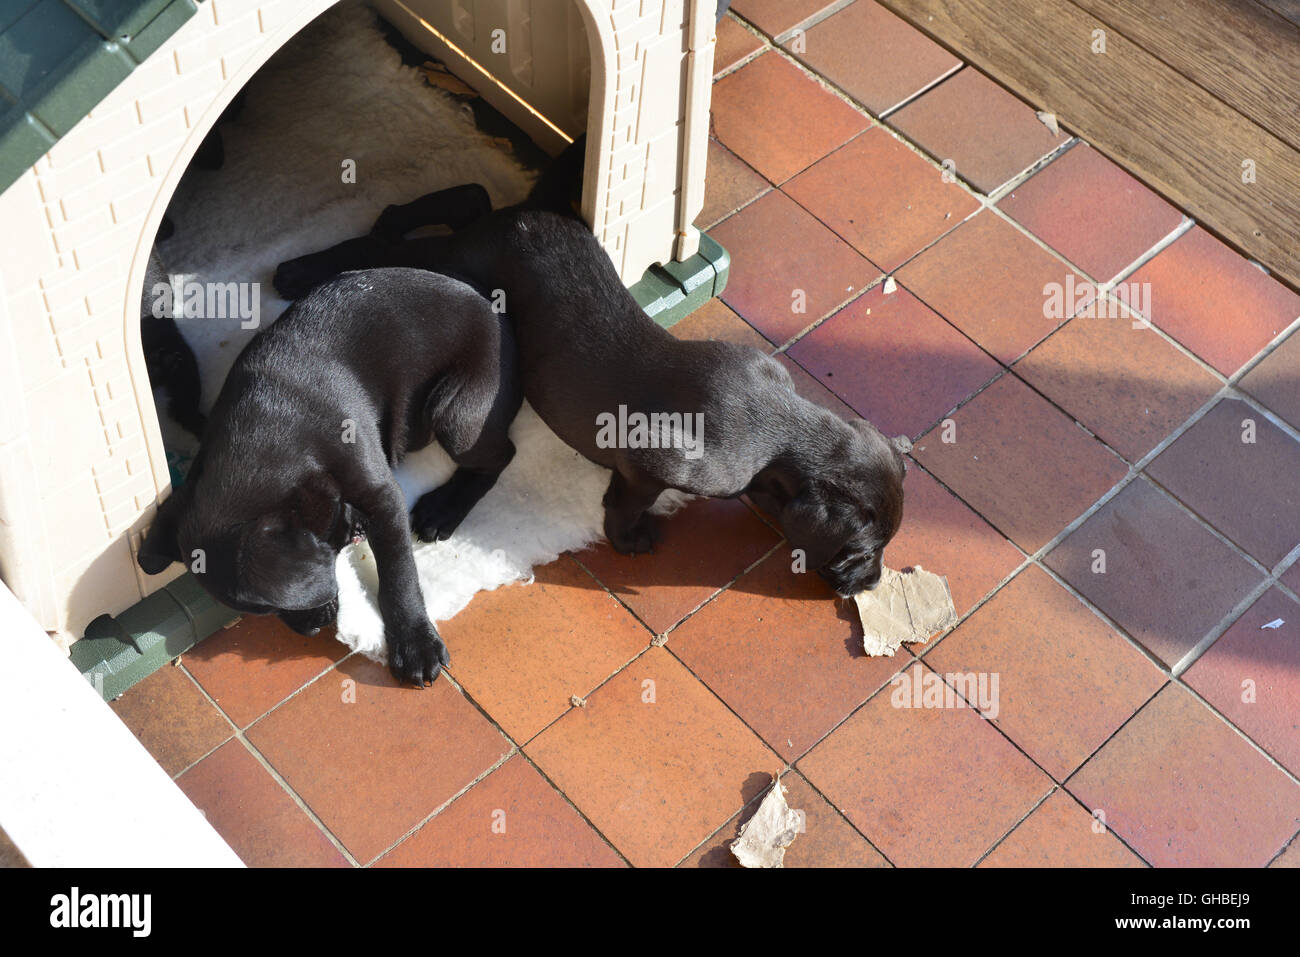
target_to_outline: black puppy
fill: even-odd
[[[417,684],[432,681],[448,662],[448,652],[425,611],[411,545],[411,528],[424,540],[446,539],[497,479],[516,451],[506,432],[521,403],[514,344],[507,319],[465,282],[418,269],[380,269],[343,275],[318,288],[251,341],[237,359],[210,414],[204,440],[185,484],[163,503],[137,557],[142,570],[155,575],[174,561],[187,562],[209,594],[234,609],[255,614],[277,614],[292,628],[309,635],[334,619],[337,611],[336,553],[359,535],[369,535],[380,577],[378,599],[394,675]],[[406,454],[437,440],[459,466],[449,482],[419,499],[408,522],[403,495],[391,470]]]
[[[849,596],[878,583],[883,549],[902,522],[904,460],[896,448],[866,420],[846,421],[798,395],[785,368],[758,350],[724,342],[679,340],[650,320],[624,286],[606,253],[586,225],[569,216],[539,207],[546,199],[491,213],[482,187],[467,186],[428,195],[406,206],[385,209],[372,234],[280,265],[273,282],[282,295],[293,299],[340,270],[395,262],[465,276],[485,289],[501,290],[516,330],[524,395],[551,429],[589,459],[614,471],[605,499],[605,535],[616,549],[627,554],[648,551],[658,536],[647,510],[666,487],[714,498],[747,494],[777,517],[789,541],[840,595]],[[401,240],[403,232],[437,222],[461,227],[453,236]],[[650,426],[624,430],[640,414]],[[563,196],[551,180],[539,187]]]

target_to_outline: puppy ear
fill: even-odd
[[[334,570],[336,551],[307,529],[288,524],[283,515],[272,513],[247,526],[241,538],[236,563],[240,597],[284,611],[303,611],[320,607],[335,598],[338,588]]]
[[[911,452],[913,447],[911,440],[905,435],[899,435],[891,438],[890,441],[894,448],[901,456]]]
[[[851,533],[840,527],[832,515],[825,496],[815,486],[809,485],[780,510],[779,523],[789,543],[795,548],[803,551],[808,569],[816,569],[822,567],[834,557]]]
[[[159,574],[174,562],[184,561],[178,539],[178,525],[180,517],[188,504],[189,496],[188,485],[174,492],[159,506],[153,522],[143,540],[137,554],[137,563],[146,574]]]

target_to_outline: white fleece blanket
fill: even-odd
[[[383,206],[468,181],[483,183],[497,206],[522,200],[535,176],[474,126],[469,109],[426,83],[383,39],[370,8],[350,2],[325,13],[268,63],[250,83],[243,112],[221,127],[226,163],[216,172],[193,170],[179,188],[169,210],[177,232],[157,248],[174,282],[260,282],[261,325],[271,322],[287,307],[269,283],[277,263],[365,232]],[[530,578],[533,568],[601,537],[603,494],[610,474],[570,450],[525,405],[510,432],[519,452],[510,466],[449,542],[414,545],[427,611],[435,622],[453,617],[479,591]],[[383,628],[375,600],[377,577],[374,558],[364,542],[346,549],[338,559],[340,606],[337,637],[348,646],[380,661],[384,658]],[[203,382],[203,409],[210,409],[236,356],[257,329],[242,329],[239,318],[178,320],[182,333],[197,355]],[[396,474],[410,504],[449,477],[455,466],[437,446],[410,455]],[[184,461],[193,451],[195,441],[163,415],[163,432],[170,455]],[[355,183],[342,182],[344,160],[356,161]],[[656,510],[666,512],[685,498],[666,494]]]

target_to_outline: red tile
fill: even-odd
[[[961,67],[960,60],[873,0],[859,0],[785,43],[785,48],[877,115],[890,111]]]
[[[520,755],[515,755],[381,859],[379,866],[416,867],[613,867],[625,866],[617,854],[563,797]]]
[[[667,519],[659,519],[662,537],[652,554],[630,556],[618,554],[605,542],[574,554],[578,561],[638,616],[656,635],[666,632],[745,569],[758,560],[781,538],[741,501],[732,499],[699,499]]]
[[[1270,589],[1199,658],[1184,676],[1187,683],[1282,764],[1295,773],[1300,772],[1300,604],[1276,589]],[[1276,627],[1264,627],[1280,621]]]
[[[1264,576],[1141,477],[1124,488],[1046,556],[1044,562],[1172,669]]]
[[[704,204],[695,224],[703,229],[707,229],[747,204],[771,187],[764,178],[711,137],[708,142],[708,152]]]
[[[862,629],[854,602],[839,599],[812,569],[796,573],[790,551],[782,547],[671,634],[669,646],[675,655],[773,748],[789,761],[804,753],[911,660],[905,651],[893,657],[867,657],[862,647]]]
[[[1107,299],[1093,314],[1074,318],[1015,364],[1015,372],[1132,462],[1136,462],[1217,393],[1221,382],[1165,339],[1147,323],[1137,320],[1118,301]]]
[[[505,586],[476,595],[468,607],[439,626],[445,642],[456,649],[450,672],[466,693],[516,741],[527,741],[571,707],[570,696],[584,697],[647,646],[652,635],[569,556],[535,570],[535,582]]]
[[[1296,561],[1290,568],[1279,577],[1280,582],[1290,588],[1294,592],[1300,594],[1300,561]]]
[[[997,215],[985,211],[957,228],[898,272],[899,280],[946,319],[998,359],[1009,363],[1035,345],[1074,313],[1073,303],[1064,298],[1072,276],[1079,281],[1083,279]],[[1061,289],[1061,309],[1047,293],[1049,288]],[[1092,297],[1085,294],[1076,300],[1080,307]]]
[[[1106,824],[1154,867],[1262,866],[1270,861],[1300,827],[1300,788],[1179,685],[1170,684],[1069,781],[1068,788],[1090,808],[1104,812]]]
[[[747,323],[720,299],[713,298],[671,326],[670,331],[679,339],[725,341],[758,349],[770,354],[774,347],[760,333]]]
[[[1300,316],[1300,297],[1199,227],[1194,227],[1138,270],[1126,282],[1150,284],[1149,319],[1226,376],[1231,375]]]
[[[337,640],[333,625],[310,637],[298,635],[273,616],[245,616],[234,625],[209,637],[186,654],[184,661],[187,669],[238,726],[246,726],[348,654],[348,648]]]
[[[780,345],[835,308],[881,275],[877,268],[781,191],[772,191],[714,228],[710,234],[731,253],[731,273],[721,299],[775,344]]]
[[[886,548],[885,561],[889,567],[900,569],[919,565],[947,578],[957,611],[963,615],[1009,576],[1022,562],[1023,555],[1000,534],[923,470],[909,463],[904,483],[904,520],[897,535]]]
[[[1291,843],[1284,852],[1279,855],[1268,865],[1273,868],[1300,868],[1300,842],[1293,838]]]
[[[785,191],[881,268],[890,272],[979,208],[979,202],[954,183],[945,183],[939,170],[878,126],[866,132],[789,183]]]
[[[1293,426],[1300,429],[1300,370],[1300,334],[1293,332],[1271,353],[1239,381],[1238,387],[1254,397]]]
[[[861,834],[797,773],[792,771],[783,776],[782,783],[787,790],[785,798],[790,808],[803,811],[805,816],[805,829],[786,850],[782,865],[786,868],[835,868],[888,867],[888,863]],[[751,818],[758,806],[756,802],[737,815],[718,833],[707,841],[679,867],[740,868],[739,864],[729,846],[739,837],[740,827]]]
[[[924,656],[928,665],[943,674],[998,674],[996,713],[986,714],[1004,733],[1059,782],[1069,775],[1163,685],[1166,679],[1145,656],[1039,568],[1030,565]]]
[[[790,358],[786,352],[773,357],[785,367],[791,376],[797,393],[804,398],[827,409],[846,420],[861,418],[856,412],[795,361]]]
[[[1150,463],[1146,470],[1153,478],[1264,565],[1272,568],[1300,542],[1300,444],[1241,400],[1223,400]]]
[[[915,438],[997,374],[1002,367],[904,288],[886,295],[880,283],[791,346],[786,352],[869,421],[888,435],[904,434]]]
[[[828,91],[778,54],[769,51],[714,84],[712,96],[713,131],[720,142],[777,185],[809,166],[871,125],[870,119]]]
[[[770,36],[776,37],[805,22],[840,0],[733,0],[732,10]]]
[[[497,762],[511,746],[445,677],[424,690],[398,686],[386,667],[355,656],[252,726],[246,736],[348,850],[362,863],[371,861],[432,812]]]
[[[971,866],[1051,788],[1051,780],[969,708],[919,708],[895,706],[894,698],[910,700],[908,687],[885,688],[798,764],[802,774],[897,866]],[[922,665],[916,664],[905,673],[911,682]]]
[[[330,840],[239,740],[227,743],[177,779],[177,784],[246,865],[254,867],[346,867],[350,864]]]
[[[1032,553],[1049,542],[1127,473],[1121,460],[1013,376],[1003,376],[950,417],[951,429],[941,423],[918,441],[912,455],[1023,550]]]
[[[672,866],[722,825],[736,809],[766,788],[782,761],[773,753],[667,651],[654,647],[591,695],[584,708],[574,709],[525,748],[539,767],[634,866]]]
[[[1181,224],[1182,213],[1089,145],[1080,143],[1056,159],[1004,198],[998,206],[1099,283],[1111,280]]]
[[[229,722],[216,710],[179,666],[164,665],[111,703],[110,707],[169,775],[174,777],[234,734]]]
[[[975,69],[965,68],[891,116],[889,123],[940,160],[953,160],[956,174],[985,194],[992,193],[1068,140],[1066,133],[1054,135],[1037,117],[1034,110]]]
[[[764,46],[763,40],[732,18],[724,16],[717,24],[713,67],[715,76],[739,64]]]
[[[1065,790],[1057,790],[993,850],[981,863],[981,867],[1119,868],[1142,867],[1144,863],[1083,808]]]

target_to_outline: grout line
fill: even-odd
[[[353,867],[360,867],[359,862],[343,843],[309,806],[296,791],[245,736],[244,732],[189,671],[181,665],[182,670],[212,706],[230,725],[234,732],[233,737],[227,740],[223,745],[237,739],[245,748],[263,767],[287,795],[307,816]]]
[[[976,860],[970,867],[977,868],[1015,831],[1037,810],[1059,791],[1064,787],[1052,779],[1052,785],[1048,790],[1027,812],[1014,822],[1008,830],[994,841]]]
[[[1264,868],[1269,868],[1281,858],[1295,843],[1300,836],[1300,830],[1298,830],[1279,850],[1268,862]]]

